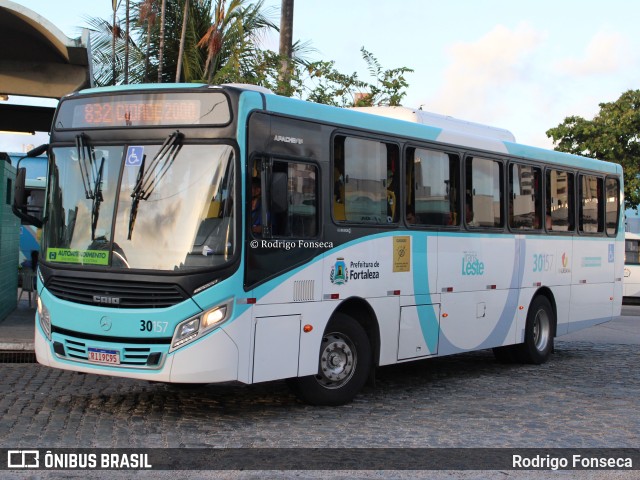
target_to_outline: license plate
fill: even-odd
[[[104,349],[89,347],[88,350],[88,360],[93,363],[109,364],[114,365],[120,365],[120,356],[118,351],[114,350]]]

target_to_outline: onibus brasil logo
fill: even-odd
[[[348,279],[348,272],[344,258],[337,258],[335,263],[331,270],[330,275],[330,282],[336,285],[341,285],[347,283]]]

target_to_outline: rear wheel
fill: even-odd
[[[525,363],[540,364],[547,361],[553,349],[553,333],[556,320],[549,300],[545,296],[539,295],[532,302],[528,312],[525,330],[525,339],[524,343],[517,346],[517,353],[519,360]]]
[[[350,402],[366,383],[371,366],[371,348],[368,336],[362,326],[353,318],[343,314],[336,314],[327,327],[320,346],[318,365],[318,371],[316,375],[291,379],[290,384],[295,394],[304,402],[315,405],[328,405],[333,406],[340,405]]]

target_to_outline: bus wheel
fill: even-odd
[[[547,361],[553,349],[553,328],[555,324],[555,319],[551,305],[548,299],[542,295],[538,295],[532,302],[528,312],[525,330],[525,339],[524,343],[517,346],[518,357],[523,363],[541,364]]]
[[[295,394],[303,401],[310,404],[335,406],[349,403],[366,383],[371,366],[372,359],[371,348],[368,336],[362,326],[354,319],[344,314],[337,313],[329,323],[322,338],[319,355],[318,374],[309,376],[291,379],[290,384]]]

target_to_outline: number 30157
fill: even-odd
[[[140,331],[147,332],[163,333],[167,330],[168,322],[158,321],[144,320],[140,320]]]

